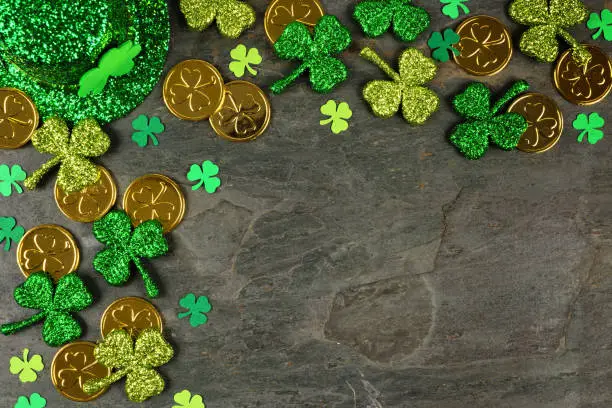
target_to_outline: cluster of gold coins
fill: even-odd
[[[461,53],[454,56],[455,62],[467,72],[473,75],[484,76],[492,76],[503,70],[509,63],[513,52],[512,37],[507,27],[495,17],[481,15],[468,18],[459,25],[456,31],[461,41],[455,46]],[[571,50],[567,50],[559,59],[554,74],[554,82],[559,93],[570,102],[581,105],[591,105],[603,100],[612,88],[612,62],[599,48],[589,45],[585,45],[592,57],[586,65],[580,66],[571,57]],[[559,140],[563,130],[563,116],[557,104],[548,96],[538,93],[528,93],[515,100],[507,111],[522,114],[530,125],[519,142],[518,149],[527,152],[544,152],[553,147]]]

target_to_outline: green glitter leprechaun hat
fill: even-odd
[[[166,0],[1,0],[0,5],[0,87],[17,88],[31,97],[44,120],[52,115],[74,122],[87,118],[94,118],[103,124],[124,116],[140,104],[158,82],[163,70],[168,49],[170,30]]]

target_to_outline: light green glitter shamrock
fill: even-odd
[[[33,355],[31,359],[28,359],[29,349],[25,348],[23,351],[23,360],[16,356],[12,357],[11,356],[9,369],[11,374],[15,375],[19,374],[19,378],[22,383],[31,382],[35,382],[37,378],[37,372],[43,371],[44,367],[41,355]]]
[[[470,0],[440,0],[441,3],[446,5],[442,9],[442,13],[450,18],[455,19],[459,17],[460,12],[460,8],[466,15],[470,13],[469,8],[464,4]]]
[[[137,131],[132,134],[132,140],[140,147],[145,147],[148,143],[149,137],[155,147],[160,143],[155,135],[164,132],[165,128],[159,117],[154,116],[149,119],[146,115],[139,115],[132,123],[133,129]]]
[[[588,143],[594,144],[601,140],[604,136],[604,132],[600,130],[605,124],[605,120],[596,111],[587,115],[582,113],[578,115],[576,120],[573,123],[573,127],[578,130],[582,130],[577,139],[578,142],[582,142],[586,134]]]
[[[0,217],[0,242],[5,241],[4,247],[4,251],[9,251],[12,242],[17,243],[21,240],[25,232],[24,228],[21,226],[16,226],[16,222],[15,218],[11,217]]]
[[[0,167],[0,194],[6,197],[11,196],[14,188],[17,193],[19,194],[23,193],[23,188],[17,182],[22,182],[26,179],[27,175],[20,165],[16,164],[9,168],[9,166],[3,163]]]
[[[174,395],[174,400],[178,405],[173,405],[173,408],[205,408],[205,405],[201,396],[197,394],[192,395],[190,391],[184,390]]]
[[[593,39],[596,40],[603,34],[605,41],[612,41],[612,11],[608,9],[603,9],[600,14],[595,13],[591,13],[589,20],[587,22],[587,27],[592,30],[598,29],[592,36]]]
[[[338,105],[334,100],[330,100],[319,109],[323,115],[329,116],[329,118],[320,121],[320,125],[326,125],[331,123],[331,130],[335,135],[347,130],[349,126],[348,121],[352,116],[352,111],[346,102],[342,102]]]
[[[29,398],[25,396],[20,396],[17,400],[16,405],[15,403],[14,408],[45,408],[47,403],[46,399],[41,396],[37,393],[32,393]]]
[[[178,318],[181,319],[190,316],[190,325],[193,327],[197,327],[204,324],[208,321],[206,314],[212,310],[212,308],[207,297],[205,296],[199,296],[196,301],[196,296],[191,292],[179,300],[180,306],[188,310],[187,312],[178,313]]]
[[[254,9],[248,4],[242,1],[236,0],[180,0],[180,8],[186,19],[188,26],[195,30],[202,31],[210,26],[215,19],[219,31],[223,36],[234,39],[238,38],[242,32],[250,27],[255,23],[256,17]]]
[[[209,160],[205,160],[202,165],[192,164],[189,171],[186,176],[188,180],[193,182],[197,181],[199,182],[191,187],[193,191],[197,190],[204,185],[205,191],[210,194],[214,193],[218,189],[221,184],[220,178],[216,177],[219,172],[219,167]]]
[[[447,28],[443,33],[437,32],[433,32],[427,44],[433,50],[432,57],[436,60],[442,62],[446,62],[450,59],[449,52],[456,56],[460,55],[460,51],[452,46],[460,41],[460,37],[452,28]]]
[[[253,76],[257,76],[257,71],[252,68],[250,64],[256,65],[262,63],[262,58],[259,52],[256,48],[251,48],[247,50],[246,46],[240,43],[237,47],[231,50],[230,55],[233,60],[229,65],[230,70],[236,77],[240,78],[244,76],[246,69]]]

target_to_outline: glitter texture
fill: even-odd
[[[287,60],[302,60],[302,64],[291,74],[287,77],[275,82],[271,87],[273,93],[278,94],[282,92],[306,70],[310,70],[310,82],[314,91],[321,93],[331,92],[337,85],[348,78],[348,68],[339,60],[331,56],[338,54],[350,47],[351,39],[350,31],[334,16],[325,14],[314,27],[314,38],[312,38],[308,29],[305,25],[299,22],[292,22],[287,26],[274,46],[275,52],[279,58]]]
[[[238,0],[180,0],[180,8],[186,19],[188,26],[193,29],[198,31],[202,31],[208,28],[216,18],[218,30],[224,36],[232,39],[236,39],[241,35],[243,31],[253,26],[256,20],[256,15],[254,9],[248,4]]]
[[[135,264],[143,279],[148,297],[155,297],[159,295],[159,290],[147,271],[142,264],[140,258],[152,258],[163,255],[168,251],[168,246],[163,234],[162,224],[156,220],[149,220],[142,223],[132,231],[132,222],[125,211],[111,211],[101,219],[94,222],[93,227],[93,233],[97,240],[106,245],[106,248],[97,253],[93,261],[94,269],[103,275],[108,283],[115,286],[121,286],[125,284],[131,275],[130,268],[130,262]]]
[[[30,189],[34,189],[46,173],[56,165],[60,164],[57,181],[59,186],[68,194],[81,190],[96,183],[100,177],[100,171],[98,167],[86,158],[100,156],[106,152],[110,146],[110,140],[94,119],[86,119],[79,122],[74,128],[71,135],[67,125],[62,119],[51,117],[32,135],[32,144],[39,152],[55,155],[52,159],[44,164],[24,181],[24,185]]]
[[[170,30],[167,6],[165,0],[59,0],[51,2],[47,0],[13,0],[0,2],[0,87],[14,87],[26,93],[35,103],[43,120],[55,115],[72,122],[92,117],[104,124],[124,116],[143,101],[157,83],[162,73],[168,49]],[[98,60],[105,50],[119,45],[129,39],[142,47],[142,52],[134,59],[135,67],[128,75],[109,79],[103,93],[82,98],[78,96],[79,80],[85,72],[97,66]]]
[[[401,104],[403,116],[408,123],[415,125],[421,125],[439,108],[439,98],[434,92],[427,88],[420,86],[435,79],[437,68],[434,61],[424,55],[417,48],[409,48],[402,53],[399,59],[399,74],[395,71],[371,49],[366,47],[359,54],[382,69],[394,81],[385,81],[377,80],[369,82],[363,89],[363,97],[370,105],[374,114],[382,118],[390,118],[398,112]]]
[[[572,56],[577,63],[581,65],[587,63],[591,57],[587,49],[586,49],[564,29],[585,22],[589,14],[588,10],[580,0],[541,0],[515,0],[510,4],[508,13],[515,22],[523,25],[532,26],[522,36],[519,46],[522,52],[542,62],[550,63],[556,61],[559,50],[559,45],[556,37],[560,36],[573,48]]]
[[[141,402],[159,394],[165,389],[165,383],[163,379],[154,369],[165,364],[174,356],[174,350],[166,341],[156,328],[147,328],[140,333],[134,343],[129,334],[123,330],[114,330],[106,336],[104,340],[98,344],[94,350],[94,356],[99,363],[107,367],[115,370],[110,376],[100,379],[88,380],[83,386],[84,393],[93,394],[127,376],[125,390],[130,401]]]
[[[44,272],[38,272],[30,275],[25,282],[18,286],[14,292],[15,301],[21,306],[26,308],[40,310],[37,314],[21,322],[5,324],[0,328],[3,334],[10,335],[39,321],[45,319],[42,332],[43,339],[49,346],[56,347],[78,339],[82,333],[81,325],[69,314],[85,309],[93,303],[93,297],[76,273],[71,273],[61,277],[55,287],[50,275]]]
[[[406,42],[413,41],[424,31],[430,26],[430,15],[422,8],[411,5],[411,0],[366,0],[357,4],[354,10],[353,17],[361,26],[365,34],[370,37],[377,37],[388,31],[393,22],[393,32],[399,39]]]
[[[497,114],[504,105],[521,93],[527,90],[530,86],[524,81],[517,81],[491,108],[491,92],[483,83],[471,83],[465,91],[454,98],[453,105],[456,111],[468,120],[456,126],[450,136],[450,140],[466,158],[473,160],[481,158],[488,151],[489,140],[499,147],[505,150],[511,150],[517,146],[521,136],[527,129],[528,125],[524,117],[516,113]]]

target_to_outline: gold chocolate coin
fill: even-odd
[[[182,221],[185,210],[185,200],[182,192],[176,182],[168,177],[160,174],[150,174],[138,178],[129,185],[123,197],[123,208],[128,213],[132,220],[134,226],[140,225],[142,222],[153,219],[160,221],[163,226],[164,233],[171,231]]]
[[[80,191],[69,194],[65,193],[56,181],[54,192],[55,194],[55,200],[61,212],[68,218],[74,221],[86,223],[95,221],[103,217],[115,204],[117,195],[117,188],[109,171],[102,166],[98,166],[101,176],[97,183]]]
[[[587,50],[591,53],[591,59],[588,63],[581,66],[573,60],[571,50],[567,50],[559,59],[554,74],[555,85],[562,96],[569,101],[575,104],[584,105],[591,105],[600,101],[606,97],[612,88],[612,64],[608,56],[595,46],[588,45],[584,45]]]
[[[163,99],[171,113],[181,119],[195,121],[208,119],[222,104],[224,95],[224,83],[220,73],[214,66],[204,60],[184,60],[172,68],[165,80],[163,88]]]
[[[39,115],[36,107],[29,97],[19,90],[12,88],[0,88],[0,148],[8,149],[12,149],[20,147],[27,143],[31,138],[39,123]]]
[[[508,109],[508,111],[520,114],[525,118],[528,124],[528,128],[521,137],[517,147],[519,150],[527,152],[544,152],[552,148],[559,140],[563,130],[563,116],[556,103],[550,98],[545,95],[537,93],[528,93],[522,95],[514,101]]]
[[[481,76],[491,76],[496,74],[505,68],[509,62],[512,56],[512,41],[511,36],[506,26],[496,18],[484,15],[467,18],[457,27],[457,33],[460,37],[460,41],[454,47],[460,51],[460,55],[454,55],[455,62],[466,71],[471,74]]]
[[[271,115],[271,107],[268,99],[266,95],[258,86],[246,81],[234,81],[225,85],[226,89],[226,93],[224,102],[222,106],[210,119],[211,124],[216,133],[222,137],[231,141],[238,142],[250,141],[255,139],[265,132],[269,124]]]
[[[161,316],[155,307],[150,303],[143,299],[135,297],[126,297],[117,300],[107,307],[101,318],[101,333],[103,338],[113,330],[122,329],[130,333],[132,337],[136,336],[143,330],[149,328],[155,328],[162,332],[162,323]]]
[[[274,44],[283,32],[286,26],[292,22],[297,21],[312,29],[324,14],[323,8],[318,0],[273,0],[267,8],[264,20],[264,26],[266,34],[270,42]]]
[[[41,271],[49,273],[56,282],[63,276],[74,271],[78,268],[80,257],[79,249],[71,233],[62,227],[57,225],[46,224],[35,227],[27,231],[20,241],[17,250],[17,262],[21,270],[26,277],[33,273]]]
[[[93,400],[97,398],[105,392],[108,388],[105,388],[92,395],[86,394],[82,389],[83,384],[90,379],[98,379],[111,375],[111,369],[107,368],[96,361],[94,354],[95,343],[81,341],[77,341],[66,345],[57,351],[51,365],[51,377],[53,385],[61,395],[71,400],[79,402],[85,402]]]

